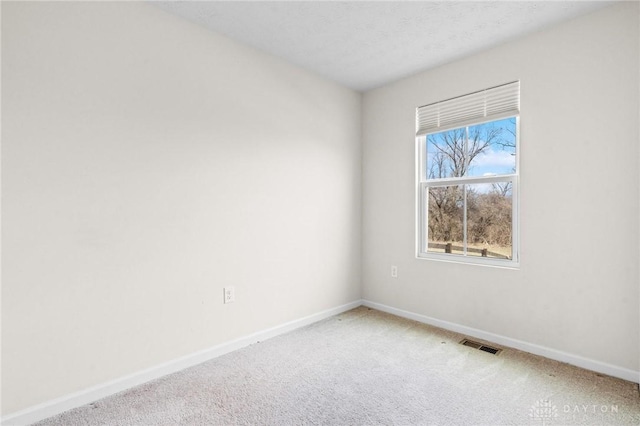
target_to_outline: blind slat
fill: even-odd
[[[520,110],[520,81],[510,83],[451,99],[416,108],[416,131],[418,136],[453,128],[457,124],[463,126],[471,124],[475,121],[488,121],[493,118],[497,119],[519,114]]]

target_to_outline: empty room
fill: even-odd
[[[1,1],[1,421],[3,425],[525,425],[640,424],[640,2],[371,1]]]

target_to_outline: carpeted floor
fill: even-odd
[[[199,365],[43,421],[39,425],[285,425],[319,424],[326,425],[472,425],[509,425],[640,424],[640,398],[636,384],[591,372],[508,348],[496,355],[460,345],[461,335],[362,307],[281,336],[259,343]]]

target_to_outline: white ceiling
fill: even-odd
[[[569,1],[300,1],[173,1],[153,3],[165,10],[200,24],[212,30],[284,59],[351,88],[362,91],[374,88],[425,69],[431,68],[497,45],[507,41],[609,5],[612,2]]]

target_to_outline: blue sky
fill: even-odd
[[[467,174],[469,176],[483,176],[501,174],[508,174],[512,173],[515,166],[515,148],[502,146],[504,143],[515,145],[515,137],[511,132],[515,133],[515,119],[511,118],[477,125],[469,127],[469,134],[472,135],[479,131],[480,135],[480,140],[483,141],[493,132],[499,133],[492,138],[492,143],[480,154],[473,159]],[[434,145],[445,146],[441,138],[446,134],[453,135],[458,129],[428,136],[427,153],[427,170],[431,168],[434,157],[438,150]]]

